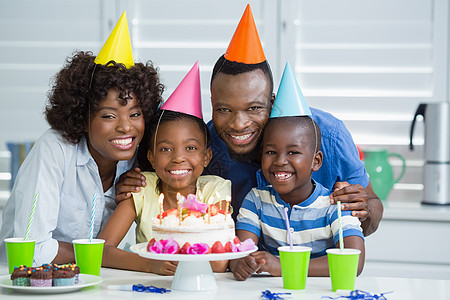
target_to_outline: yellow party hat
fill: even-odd
[[[118,22],[111,33],[104,45],[97,56],[94,61],[97,64],[106,65],[109,61],[113,60],[117,63],[122,63],[128,68],[134,66],[134,62],[132,53],[131,42],[129,34],[126,12],[124,11]]]

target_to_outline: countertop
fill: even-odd
[[[171,289],[172,276],[162,276],[151,274],[103,268],[100,274],[103,280],[101,284],[65,294],[46,294],[42,295],[34,294],[21,294],[8,288],[0,288],[1,299],[17,299],[22,296],[47,299],[51,298],[78,299],[124,299],[128,298],[149,299],[228,299],[261,299],[261,293],[266,290],[278,293],[292,292],[292,299],[318,300],[325,296],[336,297],[340,295],[331,291],[330,278],[324,277],[315,278],[311,277],[307,278],[306,289],[297,291],[293,290],[286,290],[282,288],[282,277],[258,276],[250,278],[243,282],[235,280],[231,273],[214,273],[218,289],[207,291],[181,291],[173,290],[169,293],[165,294],[140,293],[136,292],[111,290],[111,285],[142,284]],[[367,277],[361,276],[356,279],[355,288],[372,293],[378,293],[393,292],[385,295],[388,300],[403,299],[432,299],[436,300],[445,299],[450,299],[450,280],[442,280],[416,279],[379,277]],[[7,276],[7,267],[3,263],[0,267],[0,275]]]
[[[424,205],[420,203],[398,202],[390,201],[383,202],[384,207],[383,220],[397,220],[420,221],[450,222],[450,205],[442,206],[444,205]]]

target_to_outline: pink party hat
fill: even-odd
[[[170,96],[161,107],[162,110],[168,110],[187,114],[203,119],[201,103],[201,97],[200,78],[198,60]]]
[[[287,62],[281,79],[270,117],[271,118],[281,117],[298,116],[312,116],[310,109],[304,98],[298,83],[296,79],[288,62]]]

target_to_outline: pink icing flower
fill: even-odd
[[[187,198],[184,199],[181,205],[183,207],[181,208],[186,208],[190,210],[194,210],[199,211],[203,213],[206,213],[208,206],[208,204],[197,201],[197,197],[193,194],[188,194]]]
[[[172,238],[168,240],[164,246],[164,253],[173,254],[177,254],[180,252],[180,248],[177,242]]]
[[[180,248],[177,242],[172,238],[166,240],[162,240],[155,242],[153,246],[149,247],[148,250],[150,252],[159,254],[162,253],[172,254],[176,254],[180,252]]]
[[[187,249],[187,254],[207,254],[211,253],[211,249],[210,248],[207,244],[203,243],[196,243],[198,244],[194,244]]]
[[[249,251],[250,250],[254,249],[255,245],[254,241],[251,239],[249,238],[242,242],[241,243],[241,244],[237,246],[239,252]]]
[[[162,244],[158,241],[159,242],[154,242],[156,243],[152,246],[148,248],[149,252],[155,253],[159,253],[158,254],[163,252],[163,248]]]

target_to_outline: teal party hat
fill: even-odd
[[[281,117],[300,116],[307,116],[312,117],[310,109],[306,102],[296,79],[288,62],[287,62],[281,79],[276,97],[270,117],[271,118]]]

